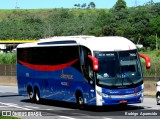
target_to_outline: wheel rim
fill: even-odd
[[[160,95],[158,95],[157,98],[157,104],[160,104]]]
[[[36,96],[36,100],[38,103],[39,99],[39,95],[37,91]]]
[[[78,100],[79,104],[79,105],[83,105],[83,101],[84,102],[82,97],[79,97],[79,102]]]
[[[33,99],[33,93],[31,92],[28,93],[30,99]]]

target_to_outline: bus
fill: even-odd
[[[63,37],[55,37],[44,39],[38,41],[33,43],[29,43],[21,44],[17,46],[17,79],[18,89],[19,95],[29,96],[31,101],[38,102],[42,99],[56,100],[61,101],[76,103],[79,107],[83,107],[85,105],[105,106],[109,105],[130,104],[139,103],[143,102],[143,93],[144,89],[142,68],[141,64],[140,57],[144,59],[147,70],[150,68],[150,58],[146,55],[138,53],[136,45],[126,38],[117,36],[100,37],[88,36],[65,36]]]

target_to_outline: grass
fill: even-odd
[[[14,15],[15,13],[26,14],[33,14],[33,15],[35,14],[40,17],[45,18],[52,14],[62,13],[63,10],[66,10],[68,12],[79,15],[80,14],[89,14],[91,15],[96,13],[102,10],[104,10],[106,13],[110,10],[108,9],[82,9],[74,8],[70,9],[58,8],[54,8],[50,9],[0,9],[0,21],[6,18],[11,15]]]
[[[149,56],[151,60],[151,63],[158,62],[160,63],[160,51],[158,50],[159,51],[154,50],[154,51],[140,52],[141,53],[145,54]],[[144,61],[143,59],[142,61]]]
[[[8,116],[0,116],[0,119],[20,119],[22,118]]]
[[[149,51],[145,52],[139,52],[145,54],[149,56],[151,60],[151,68],[150,69],[146,69],[145,67],[145,63],[144,59],[141,58],[143,72],[144,76],[148,77],[149,76],[156,77],[154,78],[159,77],[160,77],[160,51]]]

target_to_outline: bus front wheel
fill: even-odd
[[[77,105],[79,109],[83,109],[84,107],[84,99],[82,95],[83,94],[77,94],[76,98],[77,102]]]

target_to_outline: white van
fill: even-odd
[[[157,105],[159,105],[160,103],[160,79],[156,84],[156,95]]]

